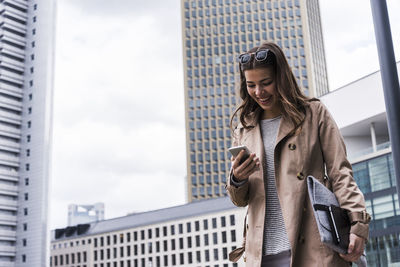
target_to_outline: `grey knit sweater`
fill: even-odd
[[[265,154],[265,161],[263,165],[264,171],[264,180],[266,200],[266,207],[264,227],[263,255],[270,255],[277,254],[284,251],[290,250],[291,248],[285,226],[276,188],[274,165],[274,149],[279,128],[281,116],[272,119],[262,120],[260,122]],[[231,176],[231,183],[238,187],[243,185],[249,180],[239,181],[235,180],[233,176]]]
[[[280,205],[276,188],[274,161],[274,151],[276,140],[281,118],[281,116],[271,119],[261,120],[260,123],[265,152],[265,164],[263,164],[264,170],[264,180],[266,200],[265,222],[264,231],[263,254],[268,255],[277,254],[283,251],[290,250],[290,245],[287,233],[286,232],[285,225]]]

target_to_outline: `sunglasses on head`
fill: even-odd
[[[269,49],[264,49],[254,52],[241,54],[239,57],[239,63],[241,64],[245,64],[250,62],[252,58],[253,54],[255,59],[255,60],[261,62],[266,60],[268,56]]]

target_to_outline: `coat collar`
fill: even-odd
[[[287,136],[289,135],[294,128],[294,125],[287,116],[282,115],[282,116],[276,141],[276,145],[277,144],[281,141]],[[259,127],[260,116],[255,115],[251,114],[247,120],[246,118],[247,125],[253,127],[253,128],[249,130],[253,130],[257,133],[260,132],[260,125]],[[244,128],[244,127],[240,121],[237,127],[238,128]],[[303,113],[302,115],[302,119],[304,119],[305,115]]]

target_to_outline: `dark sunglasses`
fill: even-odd
[[[253,55],[255,55],[255,60],[261,62],[266,60],[268,56],[269,49],[262,49],[264,50],[255,51],[257,52],[247,53],[241,54],[239,57],[239,63],[241,64],[245,64],[250,62],[252,58]]]

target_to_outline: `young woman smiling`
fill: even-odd
[[[323,104],[318,99],[305,97],[299,87],[282,50],[275,43],[266,43],[252,49],[239,57],[240,76],[240,96],[243,102],[234,113],[231,122],[239,114],[239,124],[235,127],[233,135],[233,146],[246,145],[252,153],[241,165],[240,163],[245,151],[240,152],[236,158],[232,157],[232,165],[226,188],[233,203],[238,206],[248,206],[248,226],[245,246],[246,266],[251,267],[331,267],[348,266],[352,261],[356,261],[363,253],[365,241],[368,237],[368,221],[362,219],[366,213],[364,197],[353,179],[351,166],[346,157],[346,151],[343,139],[335,122]],[[350,243],[347,255],[340,255],[321,243],[311,204],[307,196],[306,177],[311,174],[333,190],[341,206],[353,214],[351,224]],[[325,170],[330,179],[328,184],[324,179]]]

